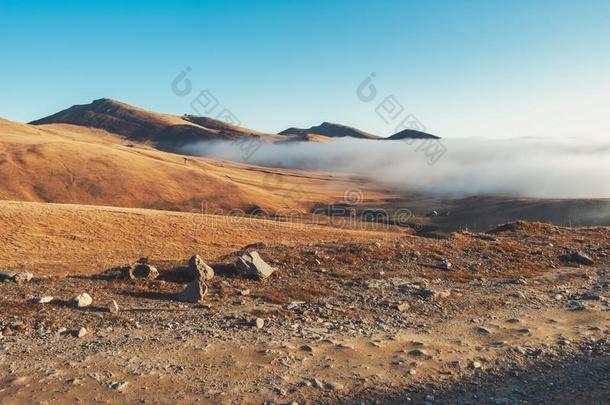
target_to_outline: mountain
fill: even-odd
[[[325,122],[320,125],[311,127],[307,129],[295,128],[288,128],[278,134],[287,136],[291,135],[295,137],[294,140],[312,140],[307,137],[315,135],[329,138],[334,138],[351,137],[361,139],[384,140],[422,139],[440,139],[440,137],[420,131],[409,129],[403,130],[389,137],[385,138],[372,134],[366,132],[353,127],[333,123]],[[321,141],[319,138],[315,141]]]
[[[0,200],[84,204],[176,210],[199,212],[202,208],[226,213],[232,209],[247,210],[252,207],[259,207],[270,212],[284,208],[308,210],[317,203],[340,201],[346,188],[354,187],[353,180],[341,179],[331,174],[266,168],[211,159],[192,157],[157,150],[146,144],[133,141],[126,142],[124,138],[105,130],[70,124],[22,124],[0,119]],[[147,139],[142,128],[157,128],[173,118],[161,115],[150,115],[151,123],[141,122],[140,126],[125,126],[125,120],[108,118],[113,114],[104,115],[91,112],[96,123],[117,129],[140,139]],[[121,114],[134,114],[142,117],[142,111],[121,109]],[[72,109],[64,118],[74,117],[76,113]]]
[[[383,139],[380,137],[352,127],[328,122],[324,122],[320,125],[311,127],[307,129],[295,128],[289,128],[279,133],[279,135],[291,135],[304,136],[308,134],[319,135],[334,138],[350,137],[362,139]]]
[[[232,125],[214,119],[189,115],[181,116],[152,112],[111,99],[103,98],[84,105],[76,105],[52,115],[29,123],[35,125],[62,123],[102,129],[121,136],[132,141],[149,143],[162,150],[171,151],[178,151],[185,145],[200,141],[219,140],[234,140],[244,138],[256,138],[270,141],[282,138],[277,135],[266,134]]]
[[[217,140],[231,141],[240,140],[259,140],[265,142],[324,142],[337,138],[351,137],[360,139],[383,140],[420,139],[440,139],[433,135],[418,131],[407,129],[385,138],[374,135],[353,127],[327,122],[306,129],[298,128],[289,128],[277,134],[271,134],[237,126],[216,119],[186,114],[182,116],[153,112],[108,98],[102,98],[85,105],[76,105],[44,118],[32,121],[31,125],[60,124],[67,124],[99,129],[118,135],[130,141],[148,144],[165,151],[184,153],[184,147],[199,142]]]
[[[405,129],[389,137],[383,139],[392,140],[415,139],[441,139],[440,137],[424,132],[411,129]]]

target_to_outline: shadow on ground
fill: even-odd
[[[560,361],[541,361],[529,366],[526,372],[510,371],[501,372],[492,370],[480,372],[479,376],[447,383],[441,388],[423,387],[385,392],[368,389],[349,399],[347,403],[362,404],[404,404],[408,403],[461,404],[533,404],[537,403],[548,404],[610,404],[610,355],[606,346],[602,351],[591,355],[583,355]],[[333,403],[346,403],[345,399]]]

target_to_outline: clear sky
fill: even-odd
[[[22,1],[0,0],[0,117],[23,122],[45,116],[75,104],[83,104],[105,96],[156,111],[180,114],[192,112],[190,102],[201,90],[209,89],[223,107],[229,108],[244,126],[273,133],[291,126],[312,126],[324,121],[340,122],[385,136],[393,132],[395,121],[387,123],[376,114],[376,107],[387,95],[404,105],[403,114],[414,114],[428,131],[445,137],[507,137],[530,136],[589,137],[607,139],[610,134],[610,1],[314,1],[92,1]],[[172,80],[188,66],[193,90],[188,96],[178,96],[171,91]],[[365,103],[356,96],[357,86],[373,71],[377,98]]]

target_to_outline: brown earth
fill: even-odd
[[[329,212],[325,207],[349,203],[347,209],[365,217],[369,211],[382,209],[391,220],[396,212],[409,213],[407,221],[401,221],[403,225],[426,224],[438,229],[451,231],[465,229],[484,231],[502,223],[521,219],[579,226],[610,224],[610,199],[536,199],[505,196],[475,196],[459,198],[423,194],[412,191],[399,191],[380,182],[339,173],[327,173],[269,168],[164,152],[151,147],[149,143],[128,140],[117,134],[85,126],[62,124],[30,125],[16,123],[0,119],[0,199],[7,200],[119,206],[193,212],[228,212],[233,210],[249,213],[260,209],[272,215],[285,211],[305,213],[314,209]],[[168,125],[180,117],[162,115],[150,121],[166,120]],[[217,126],[207,118],[191,117],[215,130]],[[426,219],[426,213],[437,210],[441,216]],[[243,143],[234,144],[245,153],[251,153]],[[146,123],[148,112],[142,109]],[[344,210],[337,215],[345,215],[348,211]]]
[[[189,115],[182,116],[153,112],[115,100],[105,98],[96,100],[89,104],[73,106],[50,116],[30,122],[34,125],[55,124],[68,124],[100,129],[120,135],[129,140],[139,142],[148,142],[164,150],[174,151],[185,145],[200,141],[250,139],[254,141],[265,141],[282,140],[286,137],[271,134],[267,134],[233,125],[212,118]]]
[[[28,203],[0,202],[0,267],[34,272],[34,279],[26,284],[0,283],[0,331],[0,403],[91,401],[115,403],[263,403],[426,403],[605,403],[610,383],[608,378],[610,326],[609,274],[610,229],[606,227],[574,229],[521,221],[488,234],[460,232],[443,239],[422,238],[398,228],[370,230],[346,229],[252,218],[199,215],[135,209]],[[177,303],[175,294],[186,286],[179,272],[193,252],[201,255],[215,268],[216,276],[209,282],[210,292],[203,304]],[[230,266],[243,251],[256,249],[277,271],[264,282],[240,278]],[[158,280],[125,280],[103,270],[134,260],[144,255],[162,271]],[[561,259],[564,253],[577,250],[589,255],[595,264],[584,267]],[[90,308],[75,309],[67,301],[83,291],[92,295],[94,302]],[[33,304],[29,298],[46,294],[56,298],[49,304]],[[118,314],[107,313],[106,304],[114,298],[122,309]],[[83,327],[88,330],[84,337],[65,336]],[[265,320],[262,329],[254,327],[256,317]]]
[[[390,403],[606,403],[610,389],[610,227],[572,228],[520,221],[480,234],[503,220],[525,218],[572,224],[606,223],[608,200],[538,200],[480,196],[461,199],[393,192],[344,175],[264,168],[173,154],[150,147],[160,139],[143,138],[150,125],[164,127],[200,127],[224,136],[226,131],[249,132],[199,117],[148,116],[146,112],[103,101],[92,121],[107,129],[130,128],[132,136],[69,124],[26,125],[0,120],[0,201],[0,212],[0,270],[29,271],[35,276],[29,283],[0,282],[0,404],[81,402],[106,403]],[[179,303],[177,294],[187,286],[182,272],[190,255],[197,253],[215,269],[203,304]],[[239,276],[232,265],[242,253],[255,250],[277,270],[267,281],[256,281]],[[119,276],[115,268],[145,257],[162,273],[157,280],[127,280]],[[75,309],[68,300],[84,291],[93,296],[93,306]],[[566,261],[565,254],[576,251],[591,257],[589,266]],[[108,117],[107,111],[116,108],[129,125]],[[116,300],[121,309],[116,315],[106,310],[109,301]],[[51,304],[35,304],[32,297],[53,296]],[[367,213],[376,218],[373,222],[360,221]],[[79,328],[87,328],[83,337],[74,337]],[[400,210],[414,214],[401,221]],[[433,208],[439,216],[424,217]],[[450,232],[467,226],[471,231]]]
[[[7,200],[105,205],[188,211],[206,209],[210,212],[237,210],[243,211],[256,207],[271,211],[284,210],[307,211],[316,204],[343,201],[346,190],[357,187],[365,192],[369,200],[382,199],[393,194],[367,185],[360,179],[351,179],[347,176],[292,170],[273,169],[209,159],[190,157],[159,151],[140,143],[129,143],[116,135],[101,130],[65,124],[42,125],[36,126],[0,120],[0,199]]]

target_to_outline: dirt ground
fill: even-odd
[[[607,403],[610,386],[609,340],[610,336],[609,271],[610,233],[608,228],[565,228],[521,221],[488,233],[456,232],[443,239],[419,237],[401,229],[358,230],[242,218],[205,217],[205,227],[188,214],[131,209],[42,204],[0,203],[2,269],[33,272],[30,283],[0,282],[0,402],[9,404],[85,402],[92,403],[425,403]],[[180,272],[193,252],[199,254],[216,270],[205,301],[199,304],[180,303],[175,295],[187,285]],[[277,271],[265,281],[246,279],[237,274],[232,265],[242,253],[255,250]],[[126,280],[108,269],[146,256],[161,272],[156,280]],[[592,257],[592,266],[564,261],[561,256],[576,250]],[[84,291],[93,297],[93,305],[76,309],[68,300]],[[111,314],[106,308],[111,299],[117,302],[121,311]],[[32,297],[53,296],[51,303],[37,304]],[[82,327],[87,334],[76,337]]]

